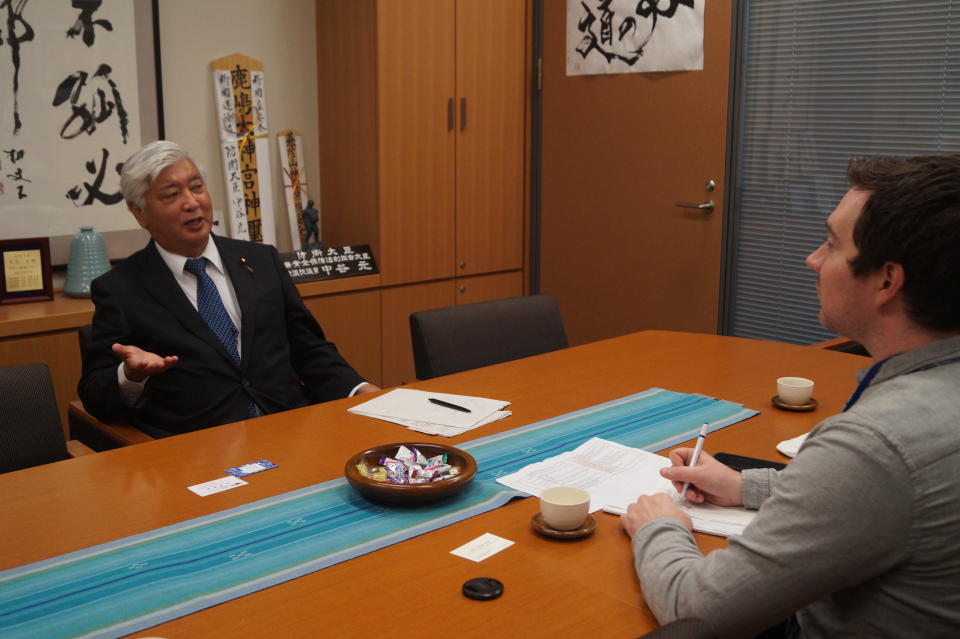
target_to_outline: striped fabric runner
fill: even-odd
[[[701,424],[709,422],[713,431],[758,413],[734,403],[653,388],[647,391],[461,445],[477,459],[479,469],[474,481],[453,499],[417,507],[393,507],[366,502],[341,478],[55,558],[0,572],[0,637],[105,637],[132,633],[329,566],[502,506],[514,497],[525,496],[494,481],[529,464],[574,448],[591,437],[600,437],[654,452],[695,437]]]

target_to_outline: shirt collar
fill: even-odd
[[[165,249],[154,241],[155,247],[165,263],[178,280],[182,277],[187,257],[173,253]],[[204,251],[199,257],[205,257],[220,273],[225,275],[221,257],[211,233]]]
[[[891,378],[915,372],[960,358],[960,336],[956,336],[931,342],[919,347],[891,357],[886,360],[869,385],[874,385]],[[865,368],[858,371],[856,377],[860,382],[870,368]]]

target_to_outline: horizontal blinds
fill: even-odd
[[[747,0],[743,65],[738,88],[740,138],[735,141],[738,182],[733,193],[733,276],[728,307],[727,332],[739,336],[805,344],[833,337],[819,325],[814,273],[805,267],[804,258],[825,239],[825,219],[848,188],[844,171],[850,156],[880,154],[960,153],[960,3],[947,0]]]

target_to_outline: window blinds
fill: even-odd
[[[726,334],[802,344],[834,337],[819,325],[814,273],[805,267],[804,258],[825,239],[825,219],[848,188],[844,169],[853,155],[960,153],[960,3],[947,0],[753,0],[746,3],[741,69],[737,89],[739,135],[734,142],[735,184],[732,208],[731,277],[726,306]]]

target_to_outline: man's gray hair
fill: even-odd
[[[145,194],[153,180],[166,168],[184,159],[190,160],[197,168],[205,181],[207,177],[202,166],[190,156],[189,152],[181,146],[171,141],[159,140],[146,145],[132,155],[124,164],[121,175],[120,184],[120,190],[124,200],[142,210],[145,203]]]

